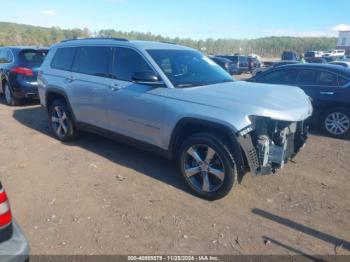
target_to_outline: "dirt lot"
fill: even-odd
[[[276,175],[253,178],[249,173],[227,198],[214,202],[208,202],[195,197],[189,193],[172,163],[157,156],[96,136],[86,134],[75,143],[63,144],[51,137],[45,111],[36,105],[9,108],[1,102],[0,107],[0,178],[8,192],[14,214],[29,240],[33,254],[266,254],[350,254],[350,166],[350,141],[335,140],[316,134],[311,137],[307,146],[292,163]]]

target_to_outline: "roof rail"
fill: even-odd
[[[175,42],[165,41],[160,41],[160,43],[171,44],[176,45],[176,43]]]
[[[97,37],[95,38],[80,38],[66,39],[61,41],[61,43],[63,43],[71,41],[82,40],[108,40],[123,41],[127,42],[129,41],[128,39],[120,38],[104,37]]]

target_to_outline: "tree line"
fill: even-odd
[[[0,46],[17,45],[27,45],[48,46],[66,39],[70,39],[86,37],[107,37],[126,38],[130,40],[144,40],[166,42],[184,45],[190,47],[200,50],[208,54],[232,54],[236,53],[247,54],[255,53],[263,57],[279,57],[284,50],[291,50],[300,53],[310,50],[323,50],[332,49],[336,47],[337,38],[331,37],[268,37],[253,39],[233,39],[229,38],[219,39],[214,39],[210,38],[203,40],[196,40],[188,38],[172,38],[150,33],[144,33],[132,31],[130,32],[119,31],[112,29],[102,30],[95,32],[91,32],[88,28],[80,29],[62,29],[58,27],[54,27],[50,28],[4,22],[0,22]]]

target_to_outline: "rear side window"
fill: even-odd
[[[41,65],[45,58],[48,52],[47,50],[24,50],[19,53],[19,58],[22,63],[29,64]]]
[[[278,70],[265,74],[258,78],[257,82],[265,83],[278,84],[290,85],[295,83],[298,73],[298,71],[293,69],[288,69],[290,70]]]
[[[112,71],[113,77],[121,80],[128,81],[132,81],[132,77],[135,72],[146,71],[153,71],[142,56],[137,52],[129,48],[116,48],[115,59]],[[166,61],[167,66],[168,70],[171,70],[169,61]]]
[[[336,87],[338,86],[338,82],[337,75],[327,72],[319,72],[318,77],[317,85],[322,86],[327,86],[332,87],[330,86]]]
[[[103,46],[88,46],[79,48],[73,64],[72,71],[76,72],[95,76],[108,77],[110,76],[110,63],[112,59],[112,48]]]
[[[57,49],[56,53],[52,61],[51,66],[52,68],[61,70],[70,71],[71,69],[75,53],[77,48],[71,47],[67,47],[69,48],[61,48]]]

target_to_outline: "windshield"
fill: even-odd
[[[41,65],[48,52],[48,50],[24,50],[20,52],[19,57],[22,63],[29,64]]]
[[[233,82],[233,78],[214,62],[210,59],[199,52],[188,50],[148,50],[148,52],[175,87],[180,88],[209,85],[226,82]]]

